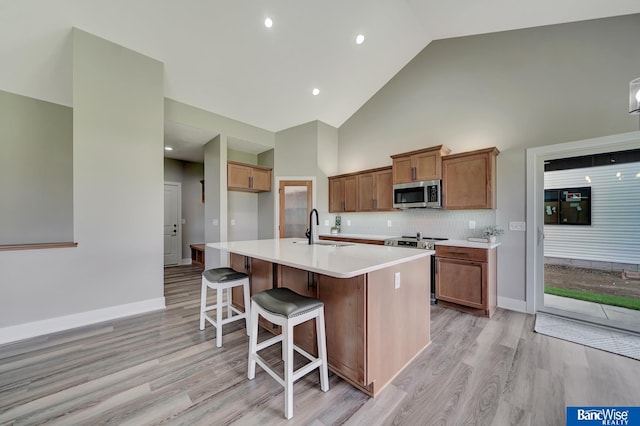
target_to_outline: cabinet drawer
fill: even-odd
[[[472,260],[484,262],[488,262],[488,254],[489,250],[480,248],[473,248],[453,246],[442,246],[436,245],[436,256],[439,257],[455,258],[460,259]]]

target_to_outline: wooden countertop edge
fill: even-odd
[[[78,243],[76,242],[59,242],[55,243],[44,243],[26,244],[4,245],[0,245],[0,251],[11,251],[26,250],[45,249],[66,248],[70,248],[77,247]]]

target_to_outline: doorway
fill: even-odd
[[[640,311],[626,311],[622,308],[610,307],[600,299],[591,297],[599,291],[596,287],[602,286],[601,291],[614,292],[616,276],[619,288],[624,279],[624,268],[637,271],[639,262],[637,242],[640,238],[636,216],[631,214],[640,204],[640,169],[640,163],[616,164],[614,152],[628,152],[640,148],[640,132],[625,134],[536,148],[527,150],[527,199],[532,201],[527,207],[527,312],[546,312],[580,320],[632,331],[640,331]],[[559,171],[563,166],[549,171],[551,164],[567,164],[579,157],[596,164],[595,157],[612,159],[598,167],[578,167],[565,171]],[[596,283],[600,276],[606,281]],[[608,269],[610,273],[600,273]]]
[[[177,265],[181,257],[182,246],[181,217],[181,183],[177,182],[165,182],[164,187],[164,266]]]
[[[279,185],[279,238],[290,238],[294,237],[305,238],[305,233],[308,226],[308,217],[312,207],[312,181],[308,180],[280,180]]]

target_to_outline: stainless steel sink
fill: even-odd
[[[318,245],[336,247],[342,247],[347,246],[354,245],[353,243],[341,242],[332,241],[324,240],[319,240],[321,241],[316,241],[312,244],[314,245]],[[300,240],[296,241],[293,241],[293,243],[308,245],[308,242],[304,240]]]

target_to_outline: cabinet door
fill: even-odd
[[[441,176],[441,157],[439,151],[432,151],[414,155],[412,158],[415,169],[415,180],[419,181],[424,180],[439,179]]]
[[[236,271],[245,273],[249,274],[248,265],[246,257],[242,255],[231,253],[230,256],[230,267]],[[242,287],[233,287],[232,290],[232,301],[233,305],[242,309],[245,307],[244,302],[243,291]]]
[[[329,212],[334,213],[344,212],[344,207],[343,203],[344,197],[344,178],[329,178]]]
[[[393,183],[395,184],[400,183],[413,182],[413,166],[411,156],[406,157],[394,158],[392,167],[393,171]]]
[[[357,209],[359,211],[371,211],[375,210],[374,191],[375,177],[374,173],[368,173],[364,174],[357,175],[357,182],[358,186],[357,193],[358,202]]]
[[[496,209],[495,196],[495,160],[498,150],[492,149],[481,153],[459,154],[453,156],[445,157],[442,162],[443,180],[443,208],[448,209]]]
[[[327,341],[328,362],[332,369],[358,384],[365,385],[365,338],[366,332],[365,321],[366,317],[365,306],[365,276],[361,275],[357,277],[346,279],[340,279],[322,275],[317,275],[318,289],[318,298],[325,303],[325,322]]]
[[[299,294],[310,297],[317,297],[316,284],[315,280],[316,274],[303,270],[282,265],[278,265],[278,278],[277,286],[287,288]],[[311,320],[296,326],[294,330],[294,342],[302,348],[313,355],[317,355],[317,344],[315,324],[315,320]]]
[[[250,288],[250,296],[259,292],[273,288],[273,263],[253,258],[248,258],[242,255],[231,253],[230,258],[230,267],[237,271],[249,274]],[[242,287],[232,287],[232,304],[243,309],[244,309],[244,300]],[[274,325],[260,317],[260,325],[268,329],[272,329]]]
[[[254,168],[252,171],[252,189],[259,191],[267,192],[271,191],[271,171],[266,169]]]
[[[251,174],[251,168],[246,166],[236,164],[228,163],[228,180],[227,187],[249,189],[249,185]]]
[[[353,212],[357,211],[357,176],[349,176],[344,178],[344,212]]]
[[[436,257],[436,298],[440,300],[480,309],[487,309],[487,299],[486,290],[487,274],[487,263],[481,262]]]
[[[374,203],[375,210],[380,211],[393,210],[393,187],[392,170],[387,170],[374,173],[374,186],[375,190]]]

